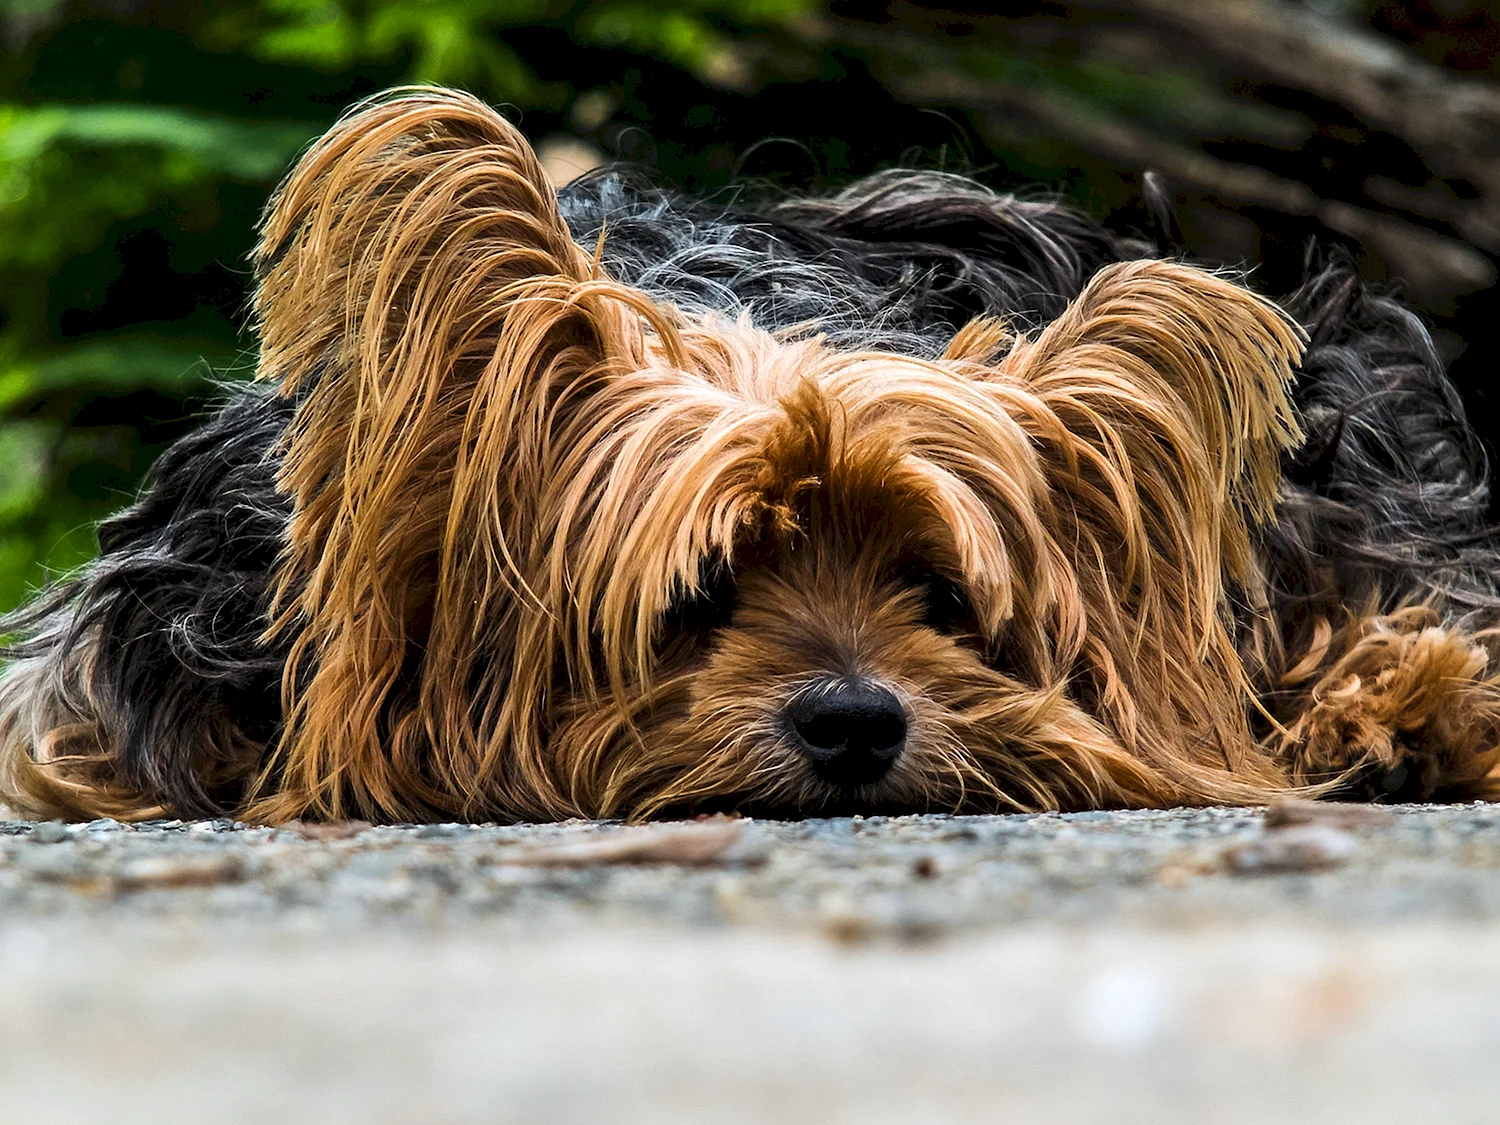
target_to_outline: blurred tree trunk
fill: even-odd
[[[1035,4],[1029,13],[1004,17],[896,0],[875,17],[840,14],[806,26],[810,46],[846,45],[862,52],[902,100],[966,111],[993,145],[1048,136],[1116,166],[1125,175],[1155,170],[1174,188],[1230,210],[1250,209],[1313,222],[1328,234],[1358,241],[1409,287],[1414,299],[1440,313],[1450,312],[1454,299],[1494,284],[1500,244],[1500,88],[1486,79],[1447,71],[1356,20],[1285,0],[1088,0],[1068,6]],[[1198,92],[1211,107],[1196,135],[1143,96],[1115,103],[1087,95],[1088,71],[1111,65],[1157,76],[1181,76],[1184,98]],[[1307,120],[1300,144],[1288,153],[1285,137],[1233,136],[1236,101],[1281,109],[1294,135],[1293,113]],[[984,54],[1036,59],[1035,73],[985,73]],[[1391,147],[1403,148],[1405,160],[1390,158]]]
[[[1254,266],[1267,287],[1288,289],[1300,279],[1309,245],[1343,244],[1355,252],[1367,274],[1396,283],[1435,326],[1478,421],[1492,440],[1500,431],[1500,397],[1486,401],[1500,352],[1495,284],[1500,253],[1500,86],[1494,82],[1500,27],[1484,0],[1365,4],[1284,0],[1088,0],[1008,4],[1003,15],[977,3],[895,0],[879,6],[836,3],[826,16],[794,25],[805,52],[850,51],[901,101],[931,107],[972,128],[989,152],[1030,154],[1035,167],[1069,163],[1081,171],[1089,196],[1121,218],[1148,221],[1141,203],[1143,175],[1156,172],[1176,198],[1190,253]]]

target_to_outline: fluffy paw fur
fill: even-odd
[[[1393,614],[1368,618],[1351,628],[1348,648],[1323,674],[1305,697],[1305,708],[1286,729],[1282,751],[1295,779],[1304,783],[1336,782],[1359,797],[1392,800],[1426,800],[1438,796],[1492,796],[1496,789],[1496,768],[1500,761],[1500,682],[1483,639],[1442,626],[1435,610],[1413,606]]]

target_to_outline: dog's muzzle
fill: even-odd
[[[906,713],[897,697],[887,689],[862,681],[829,678],[810,685],[785,707],[788,730],[820,779],[844,789],[854,789],[875,783],[885,775],[904,749],[908,725]]]

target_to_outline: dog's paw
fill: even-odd
[[[1423,801],[1439,796],[1481,796],[1490,788],[1489,776],[1500,768],[1500,685],[1489,666],[1489,653],[1471,638],[1434,624],[1412,629],[1407,621],[1378,619],[1308,694],[1306,706],[1289,726],[1281,745],[1294,777],[1300,783],[1335,783],[1347,796],[1378,801]]]

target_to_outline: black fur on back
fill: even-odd
[[[265,643],[268,580],[282,548],[291,506],[275,485],[279,448],[294,405],[260,384],[236,387],[226,405],[160,459],[136,504],[100,525],[100,558],[0,624],[14,641],[2,655],[25,692],[52,693],[46,711],[95,724],[124,784],[184,816],[233,811],[279,730],[283,649]],[[603,229],[604,264],[615,277],[688,311],[744,315],[767,330],[820,332],[833,346],[938,355],[955,330],[978,314],[1005,316],[1024,329],[1045,325],[1108,262],[1150,255],[1146,244],[1116,235],[1066,206],[1002,197],[957,176],[903,172],[879,174],[825,199],[784,201],[758,209],[684,198],[653,188],[637,172],[617,170],[592,174],[560,192],[561,210],[579,244],[592,251]],[[1295,622],[1300,606],[1365,595],[1385,601],[1427,595],[1468,612],[1488,612],[1496,603],[1485,459],[1421,323],[1395,301],[1369,292],[1346,265],[1322,269],[1286,306],[1309,328],[1312,344],[1296,394],[1310,440],[1289,463],[1281,523],[1266,532],[1264,547],[1277,613]]]
[[[1500,615],[1496,533],[1488,518],[1490,496],[1486,456],[1424,325],[1407,307],[1363,284],[1346,261],[1334,260],[1282,304],[1307,327],[1310,339],[1294,397],[1308,438],[1284,467],[1283,503],[1263,545],[1276,615],[1294,629],[1300,616],[1328,610],[1331,604],[1370,604],[1381,611],[1412,600],[1430,601],[1450,620],[1466,618],[1471,626],[1491,625]]]
[[[592,248],[604,229],[604,262],[611,275],[690,312],[748,313],[755,324],[772,331],[807,327],[838,346],[936,357],[960,327],[982,313],[1007,317],[1019,328],[1038,328],[1055,318],[1097,270],[1114,261],[1147,256],[1146,244],[1110,234],[1100,225],[1066,206],[998,195],[963,177],[932,172],[890,171],[869,177],[828,198],[783,201],[761,209],[737,210],[721,201],[689,199],[653,188],[638,172],[602,170],[576,181],[559,193],[563,216],[579,245]]]
[[[218,815],[234,807],[279,725],[279,691],[285,651],[263,644],[269,583],[291,512],[290,502],[275,486],[278,447],[294,405],[262,383],[237,387],[223,408],[161,455],[135,503],[99,526],[100,557],[3,623],[20,638],[3,653],[17,661],[60,660],[70,652],[91,651],[85,698],[65,698],[65,710],[100,724],[123,784],[188,816]],[[53,670],[53,680],[66,697],[81,694],[61,665]]]

